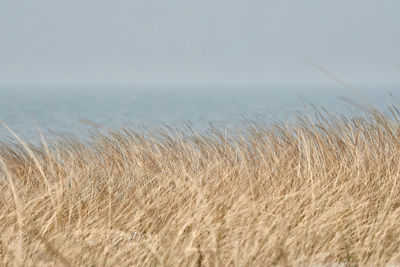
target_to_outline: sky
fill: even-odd
[[[349,84],[363,86],[400,86],[400,0],[284,0],[280,1],[260,0],[111,0],[0,0],[0,86],[24,86],[33,88],[43,86],[187,86],[286,86],[331,85],[336,82],[309,62],[315,63]]]

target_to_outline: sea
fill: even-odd
[[[374,87],[354,89],[342,87],[304,87],[302,88],[273,86],[275,87],[237,87],[233,88],[215,87],[150,88],[146,87],[128,88],[77,88],[54,87],[50,88],[0,88],[0,142],[17,142],[10,129],[23,140],[33,142],[39,140],[40,132],[49,140],[55,138],[72,136],[80,138],[86,138],[96,131],[106,131],[110,129],[121,129],[125,127],[140,131],[150,131],[161,128],[170,128],[185,129],[187,125],[200,132],[212,127],[221,128],[231,128],[240,127],[247,121],[263,121],[267,123],[274,121],[290,120],[300,113],[313,113],[316,108],[350,117],[365,114],[365,108],[371,105],[384,112],[388,112],[388,107],[400,107],[400,87],[396,88]]]

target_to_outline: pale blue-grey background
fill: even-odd
[[[325,67],[349,83],[363,85],[400,84],[400,74],[395,65],[400,63],[400,0],[284,0],[280,1],[262,0],[87,0],[0,0],[0,83],[4,85],[43,86],[63,85],[68,86],[114,86],[151,85],[159,86],[218,85],[258,85],[284,85],[297,86],[310,83],[330,85],[331,81],[307,64],[308,59]]]
[[[30,136],[34,129],[31,122],[36,121],[41,128],[62,132],[83,133],[89,127],[77,121],[81,118],[112,127],[119,127],[130,122],[156,125],[181,123],[189,120],[202,127],[210,121],[228,124],[239,121],[242,115],[251,119],[261,115],[280,116],[285,113],[303,109],[299,96],[312,103],[345,112],[340,96],[354,98],[355,94],[345,89],[343,85],[310,63],[314,62],[345,83],[355,88],[376,105],[382,107],[393,102],[388,92],[396,96],[400,88],[400,0],[306,0],[302,1],[236,0],[147,0],[143,1],[127,0],[58,0],[0,0],[0,119],[21,134]],[[0,138],[8,135],[2,128]]]

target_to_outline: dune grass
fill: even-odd
[[[198,266],[339,265],[369,265],[400,264],[400,115],[393,107],[388,115],[374,110],[361,117],[351,119],[336,115],[315,111],[312,118],[307,115],[299,115],[296,121],[282,123],[245,122],[240,131],[211,129],[206,133],[200,134],[188,129],[184,131],[167,129],[145,132],[124,129],[95,134],[87,141],[69,138],[34,146],[20,141],[0,145],[0,265],[14,265],[119,266],[123,265],[146,266]]]

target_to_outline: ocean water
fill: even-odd
[[[72,135],[80,137],[87,136],[93,128],[119,128],[127,126],[138,129],[151,129],[161,127],[165,125],[182,128],[188,121],[196,129],[200,131],[209,127],[209,122],[218,127],[239,127],[244,119],[255,120],[284,120],[299,112],[307,112],[311,104],[323,107],[332,112],[340,113],[350,116],[362,111],[349,102],[354,101],[364,105],[373,104],[377,109],[385,110],[388,105],[400,106],[400,88],[376,88],[360,89],[355,93],[345,88],[286,88],[273,87],[269,88],[118,88],[85,89],[51,88],[44,89],[36,88],[0,88],[0,121],[6,124],[22,138],[29,141],[38,140],[38,126],[48,139],[58,135]],[[14,139],[5,127],[0,126],[0,141],[8,141]]]

